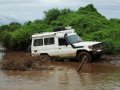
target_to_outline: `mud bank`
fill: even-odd
[[[39,57],[33,57],[28,53],[18,52],[20,53],[16,52],[18,53],[14,52],[10,52],[12,53],[6,53],[4,56],[4,60],[2,60],[1,67],[2,70],[18,70],[22,71],[35,70],[42,70],[47,69],[51,68],[49,69],[55,69],[52,67],[54,67],[59,64],[60,65],[58,66],[63,65],[67,67],[70,66],[68,67],[73,67],[77,69],[78,65],[79,67],[80,62],[74,62],[77,61],[73,59],[72,61],[67,59],[68,60],[64,60],[60,62],[48,60],[47,56],[46,59],[44,56],[44,59]],[[103,55],[99,61],[98,59],[98,61],[87,64],[86,64],[89,68],[91,64],[92,65],[98,65],[96,66],[95,67],[97,67],[97,66],[101,65],[100,67],[102,67],[102,65],[113,66],[115,66],[120,67],[120,55]]]
[[[120,66],[120,54],[116,55],[103,55],[100,60],[95,63],[97,63],[104,64],[102,65],[107,65]]]

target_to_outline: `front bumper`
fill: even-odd
[[[107,51],[103,50],[95,50],[97,51],[92,51],[92,54],[103,54]]]
[[[100,43],[95,45],[93,45],[92,51],[93,49],[93,54],[101,53],[105,53],[107,50],[106,43],[102,43],[104,42]]]

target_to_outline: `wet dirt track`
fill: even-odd
[[[53,62],[52,64],[54,68],[54,70],[33,71],[2,71],[1,69],[0,74],[0,90],[120,90],[120,66],[109,65],[109,64],[107,65],[102,62],[103,63],[97,63],[87,64],[83,65],[82,69],[79,73],[75,71],[78,65],[78,62]]]

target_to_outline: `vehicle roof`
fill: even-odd
[[[55,36],[57,34],[58,35],[64,33],[62,34],[68,33],[66,34],[73,33],[74,33],[74,29],[70,29],[72,30],[66,30],[55,32],[49,32],[41,33],[37,33],[33,35],[32,34],[32,38],[39,37],[51,36]]]

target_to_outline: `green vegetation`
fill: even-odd
[[[0,42],[1,40],[4,44],[4,46],[10,49],[15,50],[26,50],[27,48],[30,44],[31,43],[30,36],[35,33],[48,32],[52,31],[54,29],[52,28],[67,26],[72,26],[76,31],[84,40],[101,41],[105,42],[107,43],[108,51],[106,52],[111,53],[119,53],[120,51],[120,19],[112,19],[108,20],[107,18],[103,16],[96,10],[92,4],[90,4],[85,7],[80,7],[77,11],[73,11],[69,9],[65,9],[61,10],[57,9],[54,8],[44,12],[45,16],[43,20],[36,20],[32,22],[30,21],[24,23],[24,25],[22,25],[18,23],[12,23],[8,25],[6,25],[0,26]]]

